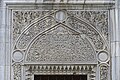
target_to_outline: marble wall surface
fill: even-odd
[[[8,16],[10,16],[12,15],[8,13],[13,9],[13,7],[11,8],[7,6],[10,5],[8,6],[12,5],[12,6],[16,4],[16,3],[19,4],[20,2],[20,5],[28,4],[28,3],[33,5],[35,3],[40,3],[47,1],[51,1],[49,0],[4,0],[1,2],[0,9],[0,80],[13,80],[13,73],[11,63],[12,63],[11,60],[12,56],[11,58],[11,53],[10,53],[12,49],[11,42],[12,38],[11,40],[11,35],[12,35],[10,31],[12,25],[10,25],[11,21],[10,23]],[[102,4],[106,3],[107,6],[109,5],[107,3],[110,3],[111,6],[111,3],[113,7],[109,8],[111,9],[108,8],[110,12],[109,17],[110,15],[110,25],[109,23],[110,31],[110,43],[111,47],[110,45],[111,60],[110,63],[111,61],[110,69],[111,67],[111,72],[112,73],[108,74],[113,76],[109,79],[112,80],[120,80],[120,50],[119,52],[120,48],[120,25],[119,27],[120,23],[120,13],[119,15],[120,11],[120,8],[118,2],[119,4],[120,0],[116,0],[114,3],[114,0],[86,0],[86,3],[93,3],[95,5],[97,3]],[[55,3],[64,2],[71,2],[69,1],[76,3],[76,1],[83,1],[79,4],[83,3],[82,4],[84,3],[84,0],[54,0],[57,2]],[[93,7],[90,7],[89,10],[94,9]],[[104,5],[103,9],[107,8]],[[19,10],[24,8],[21,8],[23,7],[19,8]],[[14,79],[16,80],[20,80],[22,79]],[[24,77],[22,80],[25,80]],[[16,8],[14,7],[14,9],[18,9]],[[30,6],[29,8],[31,8]],[[109,2],[110,1],[112,2]]]

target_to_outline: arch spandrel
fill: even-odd
[[[86,11],[88,10],[84,11],[85,10],[81,11],[77,10],[79,11],[69,11],[69,13],[70,13],[77,16],[78,18],[83,19],[87,22],[92,24],[94,28],[96,28],[102,35],[102,37],[103,35],[106,40],[109,40],[109,33],[108,30],[109,32],[108,27],[109,22],[108,24],[109,15],[109,11],[105,10],[99,11],[90,11],[92,10],[88,11],[90,10]]]
[[[50,13],[48,10],[43,11],[39,11],[29,10],[30,11],[24,10],[23,11],[21,10],[22,11],[17,10],[13,11],[13,37],[14,43],[17,39],[22,33],[26,27],[27,26],[30,24],[31,24],[37,20],[39,18],[41,18],[45,16]]]
[[[96,29],[89,23],[88,23],[83,20],[77,19],[76,17],[70,16],[72,17],[68,17],[67,21],[67,25],[68,25],[73,29],[81,33],[82,34],[87,35],[85,36],[89,38],[89,39],[94,45],[97,51],[98,50],[104,50],[105,48],[106,46],[107,48],[107,44],[105,40],[102,36],[100,32]]]
[[[16,43],[16,47],[20,49],[25,49],[28,45],[31,40],[38,34],[41,32],[42,32],[48,29],[54,24],[55,24],[55,20],[50,16],[48,16],[46,17],[41,19],[36,22],[35,20],[35,23],[30,24],[30,26],[26,27],[26,29],[22,32],[24,33],[20,33],[22,34],[18,37],[18,39]]]

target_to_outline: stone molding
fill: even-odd
[[[28,79],[28,80],[32,78],[33,79],[34,79],[34,75],[87,75],[87,78],[90,78],[87,80],[95,80],[96,74],[96,65],[29,65],[31,64],[25,66],[26,79]]]

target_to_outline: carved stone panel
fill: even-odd
[[[24,29],[25,27],[26,26],[32,23],[32,21],[37,20],[35,19],[40,18],[44,16],[50,12],[48,11],[13,11],[13,40],[16,40],[20,35]]]
[[[21,72],[22,70],[25,74],[26,80],[31,80],[34,78],[30,77],[36,73],[47,74],[47,73],[51,74],[66,73],[71,73],[69,74],[76,72],[83,74],[84,72],[89,75],[89,80],[97,80],[99,79],[95,77],[100,76],[99,80],[109,80],[108,76],[109,66],[105,66],[107,65],[105,64],[110,65],[110,56],[108,43],[109,43],[108,22],[108,11],[92,11],[70,10],[35,10],[32,11],[28,10],[18,11],[20,10],[16,11],[13,11],[13,23],[12,31],[11,29],[13,39],[12,42],[13,46],[12,59],[14,76],[14,80],[22,80],[21,76]],[[21,66],[25,68],[27,68],[28,69],[24,72]],[[105,63],[101,66],[97,66],[102,63]],[[94,64],[94,68],[90,67]],[[24,65],[22,65],[18,63],[22,63]],[[95,71],[99,71],[99,75],[97,72]]]
[[[80,63],[78,64],[83,63],[96,63],[96,55],[94,51],[95,51],[90,43],[84,35],[80,35],[80,33],[74,31],[68,28],[63,25],[58,25],[56,26],[50,30],[46,32],[39,35],[33,42],[30,46],[31,46],[27,54],[28,54],[27,57],[26,62],[32,62],[49,63],[49,64],[52,63]]]

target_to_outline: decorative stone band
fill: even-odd
[[[31,79],[31,76],[33,76],[37,74],[38,75],[65,75],[63,74],[67,75],[71,75],[69,74],[74,75],[79,75],[77,74],[82,75],[87,75],[89,78],[89,80],[95,80],[96,75],[96,71],[97,65],[41,65],[37,64],[39,65],[26,65],[25,68],[26,75],[26,79]]]
[[[72,71],[76,70],[77,71],[87,70],[91,71],[96,65],[27,65],[26,68],[28,70],[30,70],[34,71],[32,70],[43,71],[70,71],[68,70]]]
[[[21,64],[20,63],[16,63],[13,65],[13,69],[14,75],[13,74],[14,78],[13,76],[14,80],[21,80]]]
[[[110,80],[109,77],[110,79],[109,71],[110,71],[109,67],[110,68],[109,66],[105,64],[101,64],[99,68],[100,68],[100,80]]]

